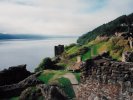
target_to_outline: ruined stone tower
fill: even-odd
[[[64,45],[57,45],[59,46],[55,46],[54,50],[55,48],[55,56],[57,56],[61,55],[64,51]]]

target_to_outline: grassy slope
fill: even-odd
[[[44,70],[40,76],[37,78],[42,81],[46,84],[56,84],[60,85],[68,96],[70,98],[74,98],[75,96],[75,94],[70,81],[69,79],[63,77],[63,75],[67,74],[65,73],[69,73],[71,72],[60,70],[57,71],[53,70]],[[80,77],[78,73],[77,73],[74,74],[79,82],[80,78]]]
[[[56,70],[45,70],[40,74],[42,75],[38,76],[38,79],[44,82],[44,84],[57,84],[62,87],[62,88],[66,94],[69,98],[74,98],[75,96],[75,94],[73,88],[69,79],[63,77],[63,75],[67,74],[65,73],[71,73],[69,71],[59,70],[54,71]],[[74,73],[75,76],[78,81],[80,81],[80,73]],[[19,100],[19,97],[13,97],[9,100]],[[34,90],[33,88],[32,90]]]
[[[86,53],[82,55],[82,60],[84,61],[88,59],[91,59],[92,57],[97,55],[108,50],[106,49],[108,48],[106,44],[107,44],[107,40],[105,41],[106,40],[103,41],[96,40],[92,41],[85,45],[87,46],[91,49]]]
[[[130,46],[129,48],[128,40],[126,40],[121,37],[114,37],[112,36],[111,38],[102,40],[98,39],[96,39],[81,46],[75,46],[71,48],[70,48],[67,50],[66,51],[68,55],[73,53],[78,52],[78,50],[84,46],[90,48],[87,52],[82,55],[81,56],[83,61],[86,61],[84,60],[89,59],[95,56],[104,52],[109,51],[111,57],[117,60],[121,60],[122,56],[122,53],[125,51],[131,51]],[[75,59],[76,59],[77,56],[75,56],[70,59],[68,60]]]
[[[69,79],[62,77],[58,79],[59,84],[63,87],[64,92],[68,95],[69,98],[74,98],[75,96],[75,94],[73,88]]]
[[[70,48],[66,51],[67,55],[68,53],[69,55],[74,53],[77,52],[78,48],[79,50],[79,46],[72,46],[74,47]]]

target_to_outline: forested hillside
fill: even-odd
[[[83,44],[90,41],[94,39],[98,36],[110,36],[115,35],[113,34],[117,31],[118,32],[124,32],[128,31],[127,25],[128,26],[129,26],[133,24],[133,13],[127,16],[128,15],[125,15],[121,16],[110,22],[102,25],[89,32],[85,34],[80,37],[79,38],[77,41],[78,43]],[[132,30],[133,32],[133,29]]]

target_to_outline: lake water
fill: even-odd
[[[1,40],[0,43],[0,70],[2,70],[11,66],[19,65],[23,64],[27,64],[27,69],[31,71],[34,71],[34,68],[36,68],[43,58],[48,57],[54,57],[54,46],[60,44],[67,45],[71,43],[75,43],[77,38],[47,38],[49,39],[41,40]]]

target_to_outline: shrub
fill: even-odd
[[[53,69],[54,65],[54,64],[50,58],[49,57],[45,57],[47,58],[44,58],[37,68],[35,70],[36,72],[39,71],[46,69]]]
[[[78,52],[79,55],[85,54],[89,49],[88,47],[83,47],[79,49]]]
[[[63,88],[64,92],[68,95],[69,98],[74,98],[75,96],[75,94],[71,83],[69,79],[62,77],[58,79],[58,80],[60,84]]]

